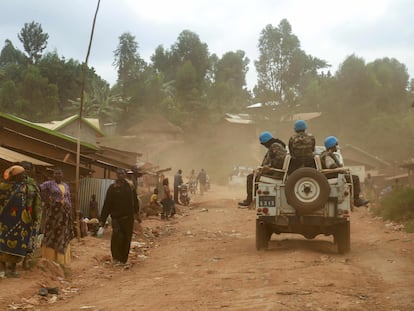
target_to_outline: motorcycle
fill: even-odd
[[[186,206],[188,206],[190,203],[190,197],[188,189],[188,184],[183,184],[178,187],[179,191],[179,199],[182,204]]]

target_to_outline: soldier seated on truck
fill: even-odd
[[[307,123],[303,120],[297,120],[294,124],[294,128],[295,134],[290,137],[288,146],[290,154],[292,158],[289,167],[289,174],[295,170],[301,167],[312,167],[316,168],[313,154],[315,150],[315,137],[311,134],[306,132],[307,128]]]
[[[339,160],[335,154],[337,151],[338,141],[335,136],[330,136],[325,139],[324,143],[326,150],[321,153],[320,157],[323,170],[324,169],[333,169],[342,167],[343,165]],[[358,176],[354,175],[346,174],[345,177],[347,182],[351,182],[351,176],[352,178],[354,201],[354,206],[358,207],[366,205],[370,202],[364,198],[360,198],[360,181]],[[328,178],[331,176],[327,176]]]
[[[261,174],[267,176],[279,178],[283,177],[283,173],[281,172],[271,170],[272,168],[277,169],[282,169],[287,152],[286,148],[281,144],[277,142],[274,142],[270,147],[267,154],[264,160],[262,169]]]
[[[268,150],[266,154],[262,163],[262,166],[264,166],[268,157],[269,149],[274,143],[278,143],[279,144],[285,148],[285,143],[279,139],[278,138],[274,138],[272,134],[267,131],[260,133],[259,138],[260,144],[264,146]],[[252,172],[251,174],[247,175],[246,180],[246,186],[247,198],[243,201],[238,204],[241,208],[247,207],[252,203],[253,199],[253,191],[254,175]]]

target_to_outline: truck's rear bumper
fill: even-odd
[[[288,216],[285,215],[281,216],[258,216],[257,221],[275,233],[289,233],[308,234],[312,235],[323,234],[328,235],[333,234],[336,229],[336,226],[345,223],[349,221],[349,218],[336,218],[311,215],[304,216],[290,215]]]

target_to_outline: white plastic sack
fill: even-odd
[[[100,238],[103,236],[104,231],[104,227],[99,227],[97,234],[97,237]]]

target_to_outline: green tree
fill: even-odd
[[[179,35],[176,42],[172,45],[170,50],[166,50],[161,45],[156,48],[155,53],[151,56],[153,71],[157,78],[147,79],[147,81],[160,81],[157,85],[160,89],[156,100],[160,100],[159,107],[162,107],[164,113],[168,114],[169,119],[184,126],[196,126],[196,120],[207,111],[207,103],[206,96],[209,83],[208,78],[212,78],[206,74],[211,73],[209,54],[207,45],[201,41],[198,35],[188,30],[184,30]]]
[[[6,38],[5,43],[5,44],[3,48],[0,53],[0,67],[3,67],[7,65],[14,64],[23,64],[25,59],[25,57],[23,53],[14,47],[11,41],[7,39]]]
[[[406,66],[395,59],[385,58],[378,59],[367,65],[368,69],[373,73],[376,83],[376,88],[375,105],[377,110],[390,113],[395,112],[401,112],[406,110],[406,103],[408,99],[407,91],[409,84],[409,77]]]
[[[138,52],[138,44],[136,41],[135,36],[128,32],[122,34],[119,38],[119,43],[117,48],[114,52],[115,59],[113,64],[117,70],[118,74],[118,83],[123,87],[127,87],[130,81],[134,80],[139,72],[145,71],[145,62],[141,58]]]
[[[33,65],[29,65],[28,68],[23,71],[22,76],[22,81],[18,88],[21,96],[17,107],[20,111],[20,114],[30,120],[44,121],[48,121],[53,118],[58,114],[58,94],[57,85],[49,83],[46,77],[41,76],[39,68]]]
[[[83,115],[86,117],[92,117],[99,118],[101,124],[112,122],[117,122],[121,120],[121,116],[125,105],[122,98],[119,94],[112,93],[108,85],[100,85],[99,80],[94,80],[90,91],[84,95]],[[70,114],[79,114],[80,104],[80,100],[79,98],[75,100],[69,100],[69,104],[66,108],[66,112]]]
[[[255,95],[258,100],[263,102],[272,101],[276,101],[288,105],[293,105],[300,95],[301,85],[305,76],[309,74],[316,75],[318,69],[328,67],[325,61],[306,55],[304,51],[300,48],[300,42],[296,35],[293,34],[291,26],[287,20],[283,19],[277,27],[268,24],[261,33],[259,40],[259,60],[255,62],[255,66],[258,73],[258,84],[254,90]]]
[[[25,51],[28,55],[31,62],[35,64],[38,62],[42,55],[43,50],[47,47],[47,41],[49,37],[48,33],[44,33],[42,28],[40,24],[33,21],[30,23],[25,23],[24,26],[18,35],[19,40],[22,42]]]
[[[180,33],[176,42],[171,49],[171,55],[172,61],[174,66],[177,70],[185,64],[190,61],[195,71],[195,76],[197,87],[201,92],[209,66],[209,53],[207,45],[208,44],[202,43],[198,35],[188,30],[185,30]]]
[[[246,74],[248,70],[249,59],[246,57],[245,52],[240,50],[236,52],[228,52],[223,55],[221,59],[213,59],[213,63],[212,67],[213,73],[213,82],[209,94],[209,105],[210,113],[214,115],[214,119],[222,118],[226,112],[236,112],[247,106],[250,99],[250,95],[246,88]]]
[[[49,82],[54,84],[58,87],[59,101],[58,106],[60,111],[63,111],[69,100],[77,99],[80,95],[81,85],[81,79],[82,69],[80,64],[72,59],[67,61],[63,58],[60,58],[56,51],[52,53],[46,53],[39,62],[38,65],[41,75],[48,78]]]
[[[155,70],[159,73],[162,73],[165,81],[171,81],[175,80],[175,71],[176,73],[172,59],[171,52],[167,50],[165,50],[163,46],[159,45],[156,49],[154,53],[151,57],[152,65]]]
[[[14,107],[15,102],[19,99],[18,91],[15,82],[11,80],[6,81],[0,85],[0,107],[1,111],[9,113],[13,113]]]

